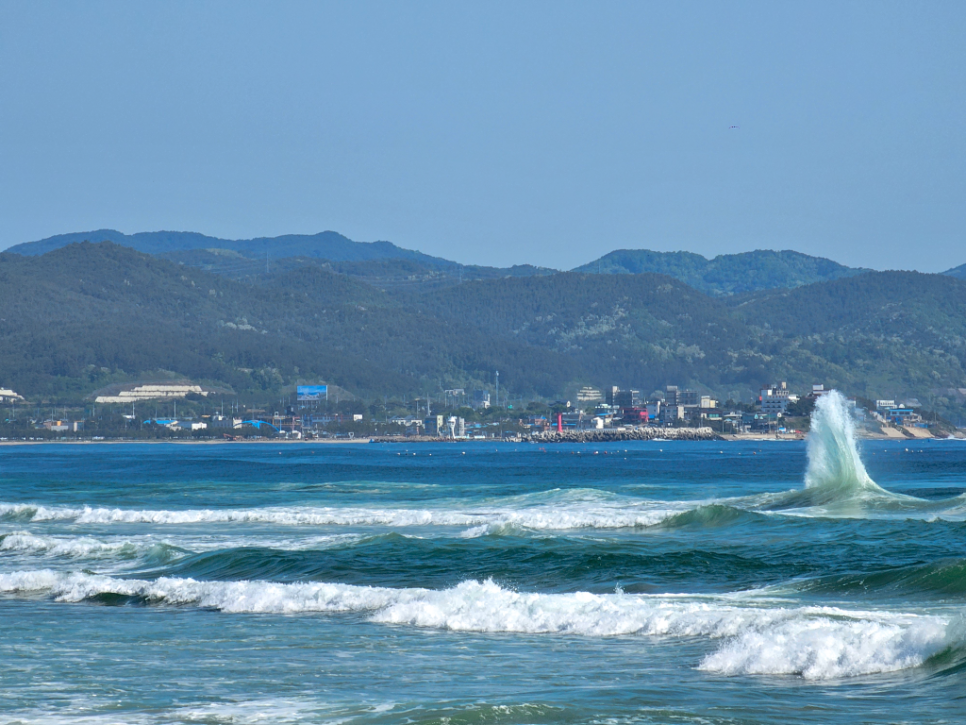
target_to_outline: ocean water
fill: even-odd
[[[0,447],[0,723],[958,723],[966,720],[966,443],[952,441],[855,443],[840,399],[823,401],[809,443],[644,442],[602,445],[418,444],[33,445]]]

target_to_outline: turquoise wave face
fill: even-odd
[[[0,721],[37,722],[730,722],[957,722],[963,715],[966,502],[966,445],[953,442],[857,443],[833,395],[820,405],[810,443],[643,443],[602,446],[456,445],[397,446],[263,445],[5,446],[0,453]]]

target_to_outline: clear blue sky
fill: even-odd
[[[966,2],[950,2],[431,2],[0,2],[0,248],[60,233],[110,227],[130,232],[176,228],[233,238],[335,230],[361,241],[385,240],[467,263],[498,265],[527,263],[570,269],[615,248],[685,249],[710,256],[759,248],[790,248],[859,266],[940,271],[966,262]]]

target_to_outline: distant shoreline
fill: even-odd
[[[72,445],[176,444],[181,445],[280,444],[310,444],[331,445],[381,443],[401,444],[454,443],[484,444],[493,443],[526,443],[541,444],[573,443],[596,444],[647,441],[674,443],[682,441],[737,442],[760,442],[771,441],[790,442],[807,440],[807,434],[744,433],[738,434],[719,434],[706,429],[670,428],[643,435],[636,431],[615,431],[609,436],[606,431],[556,432],[509,439],[442,438],[426,436],[393,437],[379,436],[331,439],[306,439],[294,440],[280,439],[228,440],[151,439],[147,440],[116,439],[94,440],[14,440],[0,441],[0,446],[47,445],[51,444]],[[947,438],[934,436],[924,429],[906,434],[890,428],[890,433],[872,434],[857,431],[856,437],[862,440],[887,440],[912,442],[926,440],[966,440],[966,433],[953,434]]]

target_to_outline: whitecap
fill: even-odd
[[[445,590],[385,588],[329,583],[284,584],[264,581],[219,582],[167,577],[152,581],[114,578],[109,576],[39,570],[0,574],[0,593],[48,596],[60,602],[78,602],[107,594],[139,598],[149,603],[208,608],[230,613],[290,614],[352,612],[366,614],[371,622],[467,632],[571,635],[591,637],[635,636],[725,639],[724,643],[701,660],[698,668],[727,675],[744,674],[799,675],[807,679],[824,679],[873,674],[919,666],[949,644],[948,621],[942,617],[881,611],[851,611],[827,607],[781,607],[772,600],[757,601],[755,595],[709,596],[575,593],[555,594],[517,592],[488,581],[467,581]]]

